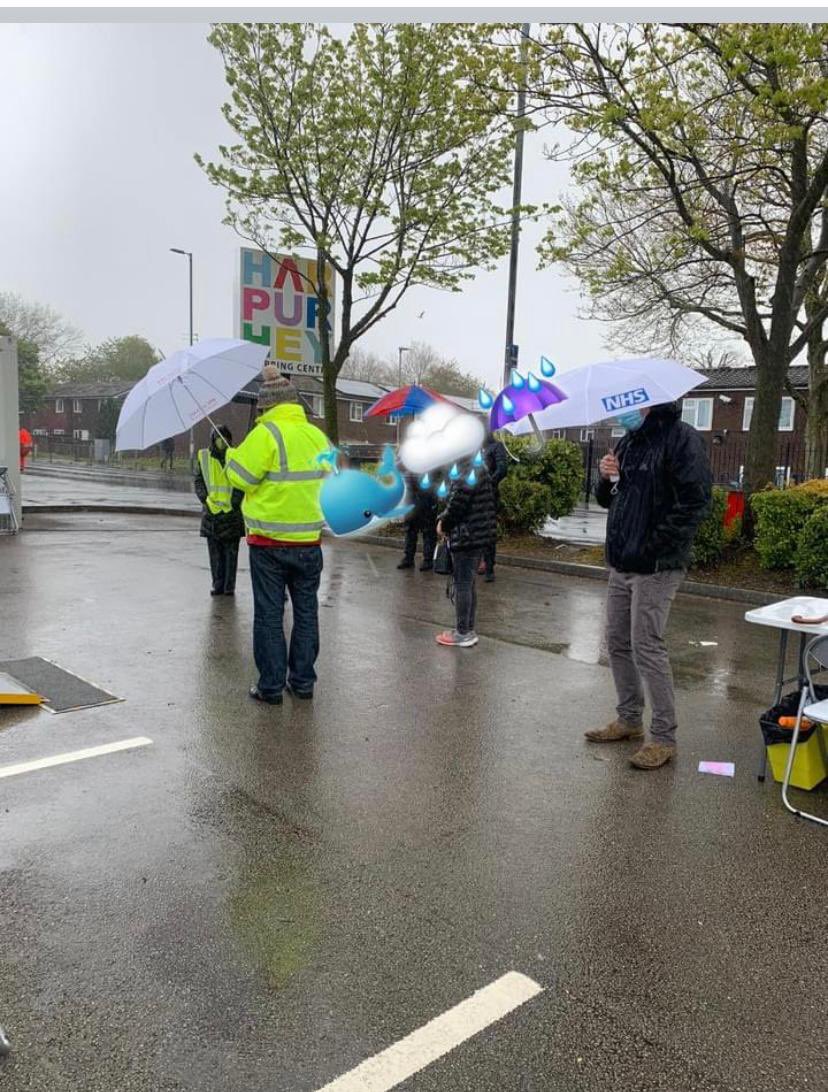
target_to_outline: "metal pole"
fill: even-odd
[[[404,351],[409,351],[409,347],[398,347],[398,387],[402,387],[402,355]],[[398,449],[400,442],[400,433],[401,421],[400,414],[397,415],[396,430],[396,442]]]
[[[189,342],[191,348],[193,344],[193,256],[191,252],[188,252],[189,272]],[[194,474],[195,464],[194,430],[191,426],[189,433],[189,450],[190,472]]]
[[[519,206],[521,201],[524,139],[524,131],[522,120],[525,116],[526,94],[524,73],[527,56],[530,31],[530,24],[524,23],[521,29],[521,83],[518,89],[515,146],[515,155],[513,184],[511,242],[507,304],[506,337],[504,364],[504,385],[509,385],[511,368],[517,368],[518,352],[514,342],[514,331],[520,226]]]

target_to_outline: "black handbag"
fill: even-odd
[[[442,540],[438,544],[435,550],[433,562],[433,570],[435,574],[448,576],[452,574],[453,570],[453,562],[450,549],[446,540]]]

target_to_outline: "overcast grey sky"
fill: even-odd
[[[192,158],[196,150],[209,157],[228,135],[219,109],[226,96],[223,70],[217,52],[206,42],[207,24],[0,24],[0,131],[4,152],[0,178],[0,287],[51,305],[80,327],[89,341],[140,333],[167,354],[187,343],[187,259],[168,252],[171,245],[194,251],[195,329],[201,337],[233,335],[234,282],[240,239],[221,223],[224,194],[210,185]],[[494,386],[503,364],[507,262],[495,273],[480,276],[459,295],[419,289],[408,294],[400,308],[359,343],[365,348],[396,360],[397,346],[424,340]],[[577,286],[557,270],[537,271],[536,245],[542,230],[531,225],[522,234],[516,329],[522,369],[536,367],[542,352],[564,369],[608,356],[604,326],[579,319]],[[554,199],[566,183],[566,170],[543,159],[543,134],[528,135],[523,198],[529,202]]]

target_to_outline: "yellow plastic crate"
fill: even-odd
[[[794,787],[806,790],[811,790],[820,784],[828,775],[828,763],[825,758],[828,747],[828,733],[826,725],[818,725],[807,740],[797,744],[793,765],[790,784]],[[775,780],[779,783],[783,782],[790,747],[787,743],[769,744],[766,749],[769,763]]]

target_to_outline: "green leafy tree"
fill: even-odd
[[[337,440],[335,383],[355,343],[396,307],[409,288],[419,285],[455,291],[480,268],[489,268],[508,251],[509,219],[493,197],[511,178],[511,137],[507,115],[509,94],[479,89],[461,75],[466,28],[456,24],[354,24],[346,40],[334,37],[326,27],[312,24],[217,24],[209,37],[222,56],[231,97],[223,112],[239,141],[220,150],[220,161],[203,165],[211,181],[227,190],[227,222],[269,254],[308,250],[317,264],[310,286],[320,299],[319,330],[328,435]],[[331,267],[339,279],[339,340],[334,349],[329,325],[330,299],[325,274]]]
[[[565,262],[581,279],[591,298],[638,317],[653,315],[700,316],[744,340],[757,367],[757,388],[744,474],[749,490],[773,481],[777,424],[788,367],[828,312],[825,301],[803,324],[799,322],[808,293],[828,254],[828,27],[820,24],[684,24],[668,26],[654,24],[546,25],[531,44],[525,73],[535,111],[546,120],[565,123],[574,139],[552,154],[572,160],[572,175],[583,191],[568,207],[559,208],[542,252],[545,260]],[[492,46],[475,59],[480,83],[494,65],[512,85],[519,77],[519,52]]]
[[[96,438],[108,439],[114,443],[116,436],[116,431],[120,408],[119,402],[112,398],[106,398],[102,402],[97,421]]]
[[[160,360],[160,356],[145,338],[137,335],[108,339],[95,348],[91,349],[81,358],[65,363],[60,369],[60,378],[65,381],[92,382],[119,379],[136,382],[142,378],[152,366]]]
[[[19,409],[26,415],[36,412],[43,403],[48,385],[40,363],[38,346],[32,341],[20,338],[17,343],[19,403]],[[13,330],[0,318],[0,335],[14,336]]]

